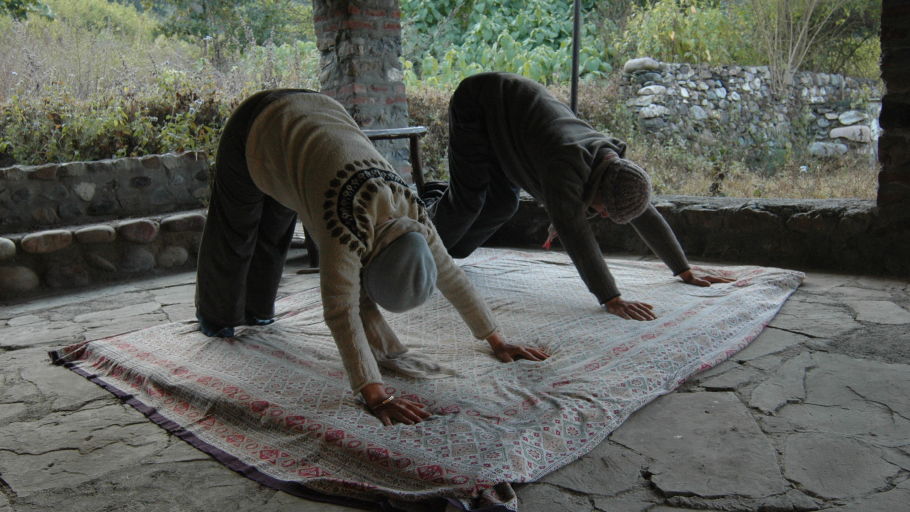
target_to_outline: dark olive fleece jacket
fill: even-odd
[[[565,104],[557,100],[540,84],[520,76],[506,73],[481,73],[467,78],[460,85],[456,94],[466,94],[481,107],[488,136],[501,168],[507,178],[543,203],[563,245],[589,289],[602,304],[621,294],[607,266],[586,217],[587,210],[602,182],[611,152],[623,157],[626,145],[617,139],[606,136],[578,118]],[[642,215],[630,222],[639,235],[676,275],[688,269],[689,264],[672,230],[652,204]]]

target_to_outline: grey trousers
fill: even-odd
[[[255,118],[268,104],[288,94],[311,92],[303,90],[286,89],[260,92],[250,97],[237,107],[228,120],[218,146],[211,198],[198,256],[196,294],[197,315],[212,326],[229,327],[250,323],[251,319],[270,319],[274,314],[274,303],[296,220],[296,214],[259,190],[252,181],[246,161],[245,148],[249,130]]]

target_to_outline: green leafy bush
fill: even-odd
[[[478,0],[427,2],[416,0],[402,0],[404,27],[404,56],[405,82],[411,85],[423,82],[433,85],[452,84],[475,72],[496,70],[518,73],[547,84],[568,81],[571,70],[571,45],[573,29],[572,3],[556,0]],[[592,78],[605,76],[613,69],[605,57],[604,41],[597,36],[594,23],[584,23],[581,36],[580,75]],[[585,14],[594,14],[595,1],[583,1]]]

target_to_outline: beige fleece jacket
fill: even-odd
[[[247,162],[253,181],[262,191],[296,212],[320,249],[320,282],[325,318],[340,352],[353,392],[357,393],[368,383],[383,383],[376,360],[395,356],[407,351],[387,324],[375,304],[361,292],[361,268],[381,249],[405,232],[416,231],[426,236],[437,267],[437,287],[453,305],[478,339],[486,338],[497,329],[491,311],[446,251],[428,217],[424,205],[375,148],[340,104],[326,95],[314,93],[288,95],[266,107],[253,122],[246,142]]]

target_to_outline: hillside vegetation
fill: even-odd
[[[194,149],[213,154],[224,120],[238,101],[255,90],[277,87],[318,88],[319,58],[312,29],[311,3],[303,0],[0,0],[0,166],[108,158]],[[646,55],[665,61],[704,64],[766,65],[780,60],[767,43],[769,18],[808,27],[812,43],[802,48],[798,68],[874,78],[878,77],[880,2],[873,0],[583,0],[581,115],[597,126],[629,140],[632,148],[649,145],[614,99],[618,71],[628,58]],[[482,70],[513,71],[543,82],[565,98],[571,59],[571,2],[556,0],[401,0],[403,65],[413,124],[428,124],[439,136],[425,139],[424,152],[432,172],[445,176],[445,102],[459,79]],[[875,172],[868,161],[813,162],[809,167],[799,154],[782,163],[774,176],[754,172],[745,162],[734,159],[720,163],[673,147],[653,148],[647,155],[634,155],[651,168],[659,192],[756,196],[867,197],[874,195]],[[786,11],[767,10],[779,6]]]

